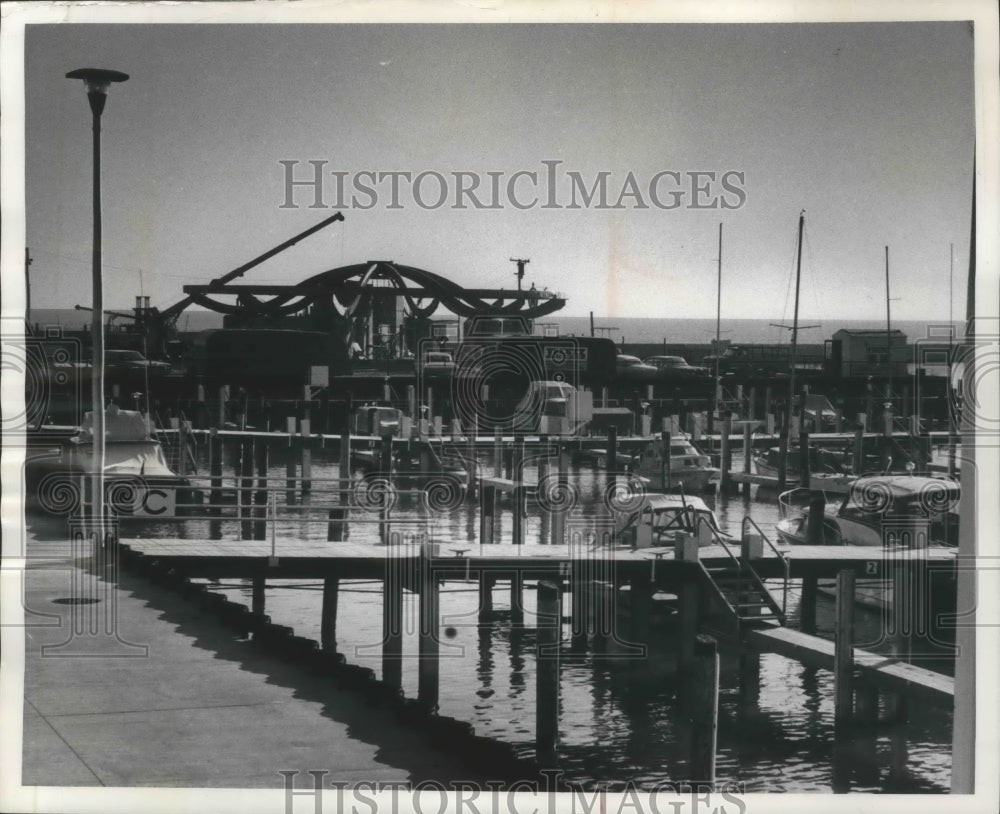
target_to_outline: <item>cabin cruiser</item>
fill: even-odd
[[[140,412],[122,410],[111,404],[105,412],[104,478],[107,502],[117,516],[174,516],[178,507],[200,501],[200,491],[192,488],[189,480],[173,471],[168,464],[160,442],[150,435],[147,418]],[[64,441],[54,453],[34,457],[26,463],[25,472],[29,506],[55,512],[57,506],[70,512],[82,508],[81,500],[86,491],[84,480],[96,472],[92,413],[87,412],[78,433]],[[72,506],[57,498],[68,496],[67,487],[77,496]]]
[[[637,506],[626,511],[615,512],[616,537],[622,542],[636,548],[645,548],[673,544],[672,535],[679,531],[698,535],[700,526],[704,525],[727,541],[732,539],[727,533],[723,532],[713,511],[701,498],[682,494],[646,494]],[[701,538],[709,545],[712,541],[712,534],[703,532]]]
[[[686,493],[696,493],[704,491],[720,478],[720,469],[711,465],[711,459],[697,450],[690,440],[682,436],[675,436],[670,439],[669,450],[665,450],[665,440],[657,438],[646,446],[638,455],[634,456],[630,464],[630,471],[639,476],[648,490],[654,492],[671,492],[680,490]]]
[[[819,500],[811,501],[809,511],[792,514],[790,510],[796,495],[806,490],[793,490],[778,497],[782,517],[775,529],[783,541],[789,544],[849,545],[875,547],[894,544],[912,547],[931,545],[955,546],[958,542],[958,505],[960,497],[959,483],[948,479],[907,474],[880,474],[857,478],[840,505],[832,512],[828,512]]]
[[[793,545],[849,545],[890,550],[898,547],[913,548],[928,546],[958,546],[958,509],[960,490],[958,483],[950,480],[906,474],[882,474],[857,478],[841,504],[827,511],[822,493],[801,489],[790,490],[778,497],[782,518],[775,528],[783,543]],[[859,605],[880,612],[892,606],[893,590],[890,581],[875,579],[858,579],[854,598]],[[792,514],[790,508],[798,496],[811,494],[809,510]],[[821,593],[834,595],[836,580],[820,579],[816,586]],[[953,598],[947,596],[942,607],[954,607]]]

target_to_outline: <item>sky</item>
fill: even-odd
[[[885,249],[888,245],[893,317],[947,320],[950,279],[956,319],[964,314],[975,136],[972,26],[968,21],[804,24],[342,25],[227,25],[207,25],[34,25],[25,36],[26,240],[31,253],[32,306],[49,309],[90,302],[91,178],[90,113],[81,83],[63,76],[77,67],[108,67],[131,74],[128,82],[112,87],[102,121],[105,306],[128,308],[140,290],[161,308],[180,300],[184,283],[206,283],[340,210],[346,218],[248,273],[244,282],[294,282],[338,266],[381,258],[426,269],[471,287],[516,287],[512,257],[530,258],[525,283],[567,294],[566,315],[712,318],[716,312],[720,222],[722,226],[722,316],[791,319],[799,212],[805,211],[801,297],[801,318],[885,319]],[[375,185],[363,172],[424,174],[417,190],[403,178],[394,203],[388,178]],[[475,180],[482,209],[458,194],[457,172]],[[316,207],[316,188],[286,182],[313,178],[314,166],[322,168],[321,207]],[[606,206],[582,196],[605,174]],[[338,203],[334,171],[342,174],[345,193]],[[356,194],[359,179],[377,195]]]

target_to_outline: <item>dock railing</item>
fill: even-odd
[[[784,554],[770,539],[750,516],[745,516],[741,525],[741,539],[745,539],[748,525],[752,527],[763,541],[775,554],[782,561],[784,576],[783,576],[782,599],[782,613],[787,615],[787,604],[788,586],[790,579],[790,563],[788,559]]]
[[[696,519],[695,528],[695,533],[698,538],[703,524],[708,530],[714,542],[722,546],[729,558],[735,563],[741,574],[746,575],[764,600],[770,605],[773,611],[778,611],[777,605],[773,600],[769,590],[751,563],[749,557],[735,555],[721,532],[710,524],[707,518],[700,516]],[[788,565],[787,560],[772,546],[785,565],[785,574],[783,600],[781,611],[781,621],[783,625],[786,613],[787,599]],[[768,539],[754,523],[763,540]],[[711,574],[705,569],[706,574],[711,578]],[[727,600],[727,604],[732,608],[732,604]],[[743,530],[747,527],[744,523]]]

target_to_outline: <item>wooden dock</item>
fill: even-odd
[[[890,550],[840,546],[763,547],[761,538],[744,537],[736,554],[731,543],[698,546],[696,537],[679,531],[673,545],[641,550],[594,543],[597,535],[569,533],[570,544],[478,544],[428,540],[420,525],[400,523],[398,528],[415,527],[412,536],[395,530],[385,545],[275,537],[270,540],[198,540],[174,538],[132,538],[119,541],[121,565],[165,579],[187,593],[206,588],[191,579],[249,579],[252,584],[250,608],[216,597],[222,617],[268,646],[316,665],[332,664],[344,681],[352,681],[374,698],[388,699],[411,717],[419,712],[426,725],[466,729],[469,725],[437,717],[442,643],[440,595],[442,581],[479,582],[479,622],[493,615],[493,591],[497,581],[510,581],[510,625],[524,628],[524,581],[537,580],[536,636],[559,652],[563,597],[570,595],[572,646],[613,642],[639,656],[647,651],[653,594],[660,589],[677,595],[676,645],[679,672],[690,677],[716,664],[690,693],[705,732],[712,731],[717,708],[718,666],[714,640],[701,634],[710,630],[740,648],[740,687],[753,687],[759,679],[759,653],[773,652],[834,673],[837,725],[854,716],[861,722],[878,715],[877,693],[889,693],[888,708],[904,710],[907,696],[950,708],[955,694],[953,678],[852,646],[855,577],[898,580],[900,575],[940,569],[953,578],[957,563],[954,549],[935,548]],[[382,583],[382,680],[369,669],[346,664],[337,649],[337,610],[340,581],[364,578]],[[814,602],[817,577],[837,577],[838,634],[836,643],[783,626],[784,614],[760,579],[803,579],[802,620],[806,628],[806,585]],[[281,579],[323,580],[320,646],[265,617],[266,582]],[[550,766],[559,724],[559,658],[539,652],[536,695],[536,756]],[[418,692],[414,700],[402,695],[403,590],[419,595]],[[893,620],[909,629],[918,614],[901,600],[893,603]],[[757,584],[768,601],[746,611],[749,584]],[[622,602],[629,612],[620,618],[616,610]],[[730,614],[712,613],[728,605]],[[708,642],[713,652],[700,654]]]
[[[467,563],[470,569],[521,571],[529,579],[545,577],[565,572],[574,562],[612,563],[623,579],[655,572],[665,580],[672,570],[689,565],[668,548],[633,550],[627,547],[571,545],[437,543],[382,545],[345,542],[334,543],[279,537],[273,541],[250,540],[198,540],[171,538],[131,538],[120,541],[130,551],[167,562],[194,576],[249,577],[263,573],[272,578],[320,578],[333,575],[348,579],[382,577],[391,563],[428,558],[435,571],[465,573]],[[946,569],[954,568],[956,556],[955,548],[889,549],[848,546],[800,546],[783,549],[784,559],[771,552],[752,560],[753,567],[763,578],[784,578],[787,564],[789,578],[832,577],[846,568],[863,578],[882,578],[888,562],[908,561]],[[700,561],[706,568],[723,567],[732,561],[722,545],[710,545],[699,548]]]

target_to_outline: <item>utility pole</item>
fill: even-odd
[[[530,259],[510,258],[510,261],[516,263],[517,267],[517,271],[515,272],[517,279],[517,289],[522,291],[522,282],[525,272],[525,267],[530,261]]]

